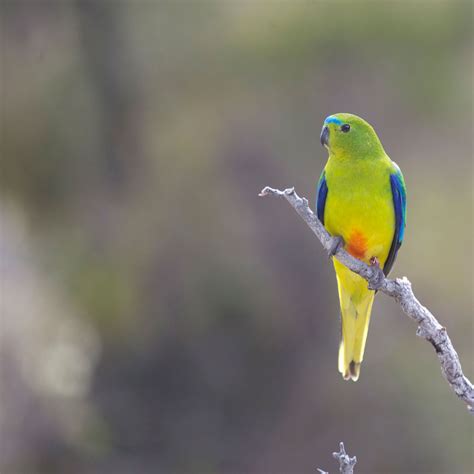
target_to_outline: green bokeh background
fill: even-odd
[[[339,329],[337,292],[332,266],[308,228],[284,202],[256,197],[262,186],[296,186],[299,193],[314,200],[316,183],[327,156],[318,139],[323,119],[333,112],[353,112],[372,122],[387,151],[404,172],[408,190],[407,235],[392,275],[410,277],[417,295],[448,329],[468,376],[473,378],[472,223],[473,35],[471,2],[441,1],[176,1],[1,1],[1,165],[0,246],[2,291],[0,455],[2,473],[313,473],[317,467],[336,472],[331,455],[341,440],[358,459],[357,473],[473,473],[473,422],[443,379],[433,349],[415,336],[415,327],[384,294],[377,297],[359,383],[345,383],[336,370]]]

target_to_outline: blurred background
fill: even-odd
[[[415,326],[392,300],[379,294],[375,306],[359,383],[345,383],[338,372],[339,314],[335,277],[325,252],[301,219],[284,201],[256,197],[263,186],[293,186],[313,203],[316,185],[327,156],[318,139],[324,117],[335,112],[353,112],[372,122],[388,153],[403,169],[408,189],[408,222],[406,238],[392,275],[410,277],[417,295],[447,327],[469,378],[473,378],[472,222],[473,38],[471,2],[441,1],[356,2],[330,1],[221,2],[121,1],[1,1],[1,9],[1,295],[1,359],[0,468],[3,473],[314,473],[317,467],[337,472],[331,454],[343,440],[349,453],[358,455],[357,473],[473,473],[473,423],[445,382],[432,348],[415,336]]]

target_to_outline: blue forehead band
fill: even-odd
[[[330,117],[327,117],[324,123],[326,124],[333,123],[338,124],[336,125],[341,125],[342,123],[342,121],[337,118],[333,116],[328,116]]]

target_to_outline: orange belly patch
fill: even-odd
[[[350,237],[347,243],[347,251],[354,257],[359,259],[363,259],[367,250],[367,240],[364,234],[358,230],[354,230],[350,235]]]

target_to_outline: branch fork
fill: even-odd
[[[333,452],[332,454],[334,459],[336,459],[339,463],[339,472],[342,474],[353,474],[354,470],[354,467],[357,462],[356,456],[352,457],[347,454],[345,450],[344,443],[340,441],[340,447],[339,452]],[[329,473],[318,468],[319,474],[329,474]]]

